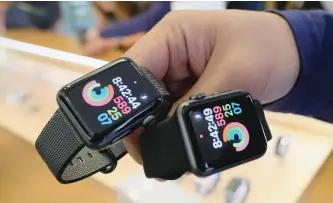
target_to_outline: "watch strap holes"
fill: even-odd
[[[80,157],[78,157],[78,161],[79,159],[80,163],[83,163],[84,162],[82,158]]]

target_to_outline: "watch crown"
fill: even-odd
[[[154,115],[150,115],[146,117],[143,121],[143,125],[144,127],[148,127],[154,125],[156,121],[156,117]]]
[[[195,94],[189,97],[191,98],[188,99],[193,100],[197,100],[202,99],[206,97],[205,93],[197,93],[199,94]]]

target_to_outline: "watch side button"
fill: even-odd
[[[206,97],[205,93],[197,93],[199,94],[195,94],[189,97],[191,98],[188,99],[192,100],[195,100],[202,99]]]
[[[232,92],[232,90],[225,90],[227,91],[218,92],[214,92],[212,95],[222,94],[226,94],[227,93]]]
[[[144,119],[142,125],[143,123],[143,127],[149,127],[155,124],[156,122],[156,117],[154,115],[150,115],[148,116]]]

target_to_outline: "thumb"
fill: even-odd
[[[220,75],[216,72],[215,74],[211,74],[215,72],[209,67],[211,66],[207,66],[205,70],[204,70],[199,78],[193,86],[178,100],[173,104],[172,108],[169,113],[169,116],[173,115],[173,114],[177,107],[178,106],[183,102],[189,100],[191,96],[196,94],[203,93],[207,96],[218,92],[222,92],[227,91],[229,90],[227,85],[220,81],[227,81],[225,77],[227,76],[225,75]]]

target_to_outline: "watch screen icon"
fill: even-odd
[[[231,123],[230,123],[224,128],[223,133],[223,141],[226,142],[230,142],[236,150],[238,152],[242,151],[247,148],[247,147],[249,143],[249,139],[250,139],[248,130],[247,129],[243,124],[237,122],[233,122]]]
[[[85,85],[82,91],[82,96],[86,103],[92,106],[103,106],[107,104],[113,99],[114,93],[114,89],[112,85],[108,85],[104,87],[99,83],[96,82],[96,80],[92,80]],[[95,90],[98,89],[98,91]]]
[[[192,114],[192,118],[197,122],[198,122],[202,121],[203,117],[203,114],[200,112],[195,112],[193,113]]]
[[[149,95],[146,93],[142,93],[142,95],[141,93],[139,97],[142,102],[146,102],[149,101]]]

